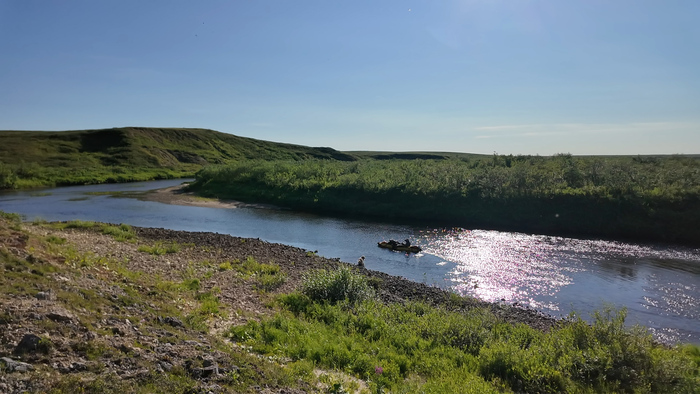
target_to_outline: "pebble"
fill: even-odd
[[[50,298],[50,293],[46,292],[38,292],[35,297],[40,300],[49,300]]]

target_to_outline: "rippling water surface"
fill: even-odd
[[[609,306],[615,308],[626,307],[628,311],[628,322],[647,325],[659,339],[671,342],[678,340],[700,342],[700,249],[643,245],[597,240],[586,240],[493,231],[456,229],[424,231],[420,233],[420,243],[425,246],[425,252],[457,264],[446,274],[453,288],[462,294],[475,296],[488,301],[514,303],[535,308],[554,315],[567,315],[572,312],[583,314]]]
[[[437,286],[448,288],[489,301],[513,303],[531,307],[556,316],[565,316],[574,311],[587,319],[592,312],[609,306],[628,309],[628,323],[639,323],[648,327],[658,339],[668,342],[691,342],[700,344],[700,250],[673,246],[642,245],[598,240],[586,240],[481,230],[429,229],[328,218],[292,212],[261,209],[224,209],[169,205],[130,198],[114,198],[109,192],[124,192],[130,195],[149,190],[179,184],[179,180],[59,188],[30,192],[12,192],[0,194],[0,210],[24,214],[28,219],[65,220],[81,219],[192,231],[210,231],[245,237],[252,237],[318,251],[320,255],[353,263],[363,254],[368,268]],[[425,249],[420,255],[407,255],[378,248],[376,242],[391,238],[401,240],[408,238]]]

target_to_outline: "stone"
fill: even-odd
[[[2,357],[0,360],[0,366],[5,365],[2,369],[6,369],[10,372],[26,372],[34,370],[34,367],[30,364],[13,360],[7,357]]]
[[[216,363],[214,360],[210,359],[204,359],[202,364],[204,368],[205,367],[209,367],[217,364]]]
[[[176,318],[172,317],[167,317],[163,319],[165,323],[173,327],[184,327],[184,323],[180,320]]]
[[[51,298],[51,294],[47,292],[45,292],[41,291],[43,292],[38,292],[35,297],[40,300],[48,300]]]
[[[71,322],[73,318],[73,316],[67,312],[51,312],[46,315],[47,317],[48,318],[56,322],[67,323],[67,322]]]
[[[84,371],[88,370],[88,366],[86,364],[79,362],[73,362],[69,368],[72,372],[83,371]]]
[[[212,365],[212,366],[201,368],[189,368],[189,372],[191,376],[196,379],[204,378],[208,378],[214,376],[218,376],[220,373],[217,365]]]
[[[25,334],[16,347],[15,346],[14,353],[17,354],[21,354],[26,353],[38,351],[42,338],[34,334]]]
[[[129,353],[134,352],[134,349],[131,347],[125,344],[121,344],[118,348],[121,352],[125,353]]]
[[[211,394],[218,393],[219,393],[223,391],[223,388],[220,386],[216,384],[213,384],[206,387],[206,389],[209,390],[208,393],[213,393]]]

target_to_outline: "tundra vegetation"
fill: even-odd
[[[278,159],[301,160],[311,158],[349,160],[353,157],[329,148],[316,148],[257,140],[205,129],[125,127],[121,128],[56,132],[34,131],[0,131],[0,189],[16,189],[36,187],[125,182],[190,177],[205,165],[227,163],[235,160],[260,159]]]
[[[88,222],[22,223],[18,215],[0,213],[0,334],[0,386],[9,392],[90,393],[140,392],[145,393],[195,392],[280,392],[376,393],[385,392],[425,393],[594,392],[696,392],[700,384],[700,348],[690,345],[669,347],[654,342],[645,329],[624,327],[624,311],[604,311],[596,314],[591,326],[575,315],[546,331],[507,322],[492,309],[453,294],[438,299],[407,300],[388,293],[395,287],[366,271],[279,245],[281,253],[299,260],[261,263],[252,254],[245,257],[202,245],[206,235],[165,256],[138,252],[139,245],[174,243],[194,235],[171,231],[166,239],[154,239],[155,230]],[[23,348],[17,344],[28,333],[38,333],[34,348]],[[246,246],[261,241],[231,239],[230,245]],[[241,309],[241,300],[258,300]],[[31,364],[17,370],[17,361]],[[262,250],[260,243],[248,250]]]
[[[206,167],[199,171],[189,189],[204,196],[270,203],[295,209],[330,214],[458,226],[572,235],[594,236],[700,244],[700,158],[684,156],[642,157],[576,157],[566,153],[551,157],[494,155],[490,157],[467,157],[438,160],[363,160],[352,162],[320,160],[292,161],[241,161],[232,164]]]
[[[693,346],[670,348],[657,345],[642,327],[624,328],[625,311],[596,313],[592,326],[575,315],[550,332],[541,332],[523,324],[515,325],[502,322],[485,309],[474,308],[465,313],[434,307],[422,302],[386,305],[371,297],[371,288],[368,279],[343,267],[332,272],[321,270],[309,273],[301,291],[277,297],[281,310],[271,317],[230,328],[228,336],[262,354],[287,357],[295,362],[341,370],[365,380],[373,392],[472,393],[524,392],[531,393],[594,392],[693,392],[698,386],[698,349]]]
[[[696,156],[576,156],[561,154],[552,157],[423,152],[340,152],[330,148],[317,148],[263,141],[202,129],[124,127],[111,129],[56,132],[0,131],[0,189],[144,180],[196,176],[198,181],[190,189],[206,197],[232,198],[249,202],[265,202],[313,212],[407,222],[520,231],[565,235],[603,237],[700,245],[700,187],[700,158]]]

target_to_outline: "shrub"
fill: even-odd
[[[378,392],[384,388],[393,392],[476,393],[487,392],[529,392],[548,393],[571,392],[697,392],[699,352],[698,347],[668,348],[654,343],[647,334],[636,329],[626,329],[624,325],[624,311],[617,313],[606,311],[596,314],[594,325],[589,325],[579,319],[573,319],[545,333],[524,325],[513,325],[503,322],[488,310],[475,308],[465,312],[455,312],[421,303],[383,305],[376,300],[353,304],[328,302],[328,297],[315,302],[307,294],[293,293],[278,297],[285,309],[274,316],[231,328],[227,333],[229,338],[250,346],[255,352],[280,355],[319,366],[341,370],[367,380],[373,392]],[[319,271],[313,276],[317,283],[324,282],[327,294],[335,277],[344,277],[341,270]],[[346,275],[356,275],[345,267]]]
[[[201,288],[200,280],[197,278],[184,279],[182,285],[184,289],[193,291],[197,291]]]
[[[287,277],[284,273],[270,274],[265,273],[265,274],[260,275],[257,279],[259,289],[265,291],[271,291],[276,289],[286,282]]]
[[[21,215],[20,215],[16,213],[7,213],[3,211],[0,211],[0,217],[1,217],[11,222],[16,224],[20,223],[22,219]]]
[[[103,225],[101,230],[103,234],[110,235],[115,238],[115,240],[122,242],[133,239],[136,235],[131,226],[124,224],[120,224],[119,226]]]
[[[90,228],[94,227],[96,223],[92,221],[73,220],[64,224],[65,228]]]
[[[302,288],[302,293],[306,295],[313,300],[318,301],[327,301],[334,304],[340,301],[347,301],[352,304],[371,299],[375,297],[375,291],[370,285],[366,277],[355,273],[348,267],[341,267],[336,270],[319,270],[313,271],[306,276]]]
[[[60,245],[65,244],[66,240],[65,238],[59,237],[54,235],[50,235],[45,238],[45,240],[46,242],[52,244]]]

